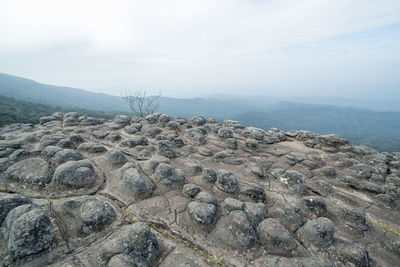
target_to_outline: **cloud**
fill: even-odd
[[[320,70],[324,60],[335,60],[335,56],[366,56],[364,63],[372,64],[373,60],[368,61],[369,53],[378,47],[381,52],[388,51],[392,54],[398,51],[392,47],[386,48],[387,44],[399,42],[396,36],[394,41],[387,40],[374,42],[366,48],[362,42],[344,47],[344,42],[335,39],[392,26],[400,23],[400,2],[396,0],[332,0],[227,0],[213,1],[207,0],[135,1],[121,0],[107,1],[3,0],[0,5],[0,59],[24,57],[33,60],[24,67],[0,64],[0,68],[38,78],[46,78],[47,82],[66,83],[72,86],[90,87],[104,90],[108,87],[121,88],[125,86],[164,87],[178,95],[186,88],[218,88],[226,92],[231,88],[239,88],[294,87],[296,80],[288,81],[287,76],[297,76],[300,65],[309,66],[309,70],[299,69],[306,74]],[[41,59],[42,71],[52,72],[51,79],[34,69],[35,61]],[[308,87],[309,83],[298,77],[299,87]],[[321,81],[316,79],[313,87],[321,86]],[[56,67],[57,61],[69,63]],[[337,68],[346,63],[344,58]],[[362,64],[363,60],[354,60]],[[356,72],[354,77],[360,77]]]

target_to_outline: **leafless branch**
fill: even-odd
[[[135,114],[134,115],[138,116],[142,118],[150,114],[155,113],[158,109],[158,100],[161,96],[161,94],[148,96],[146,91],[136,90],[138,91],[134,91],[126,92],[125,95],[121,94],[121,98],[125,100],[130,106],[131,111]]]

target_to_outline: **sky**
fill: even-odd
[[[143,90],[173,97],[199,97],[214,94],[284,96],[324,96],[389,99],[400,98],[400,0],[394,0],[167,0],[126,1],[120,0],[107,1],[9,0],[0,0],[0,72],[26,77],[44,83],[67,86],[117,95],[128,90]]]

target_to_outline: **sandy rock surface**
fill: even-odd
[[[399,266],[400,259],[400,153],[379,153],[368,147],[354,145],[334,135],[320,135],[305,131],[293,131],[284,132],[274,128],[268,131],[252,127],[245,127],[234,121],[219,122],[198,116],[190,119],[172,118],[166,114],[153,114],[141,119],[118,115],[112,121],[84,116],[72,112],[66,114],[58,113],[40,119],[41,125],[13,124],[0,129],[0,266]]]

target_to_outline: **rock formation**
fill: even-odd
[[[268,131],[252,127],[245,127],[234,121],[219,122],[198,116],[190,119],[172,118],[166,114],[153,114],[141,119],[120,115],[109,121],[103,119],[82,116],[74,112],[63,114],[59,112],[40,119],[40,125],[12,124],[0,129],[0,266],[308,266],[399,266],[400,259],[400,153],[380,153],[368,147],[353,145],[335,135],[319,135],[306,131],[281,131],[274,128]]]

